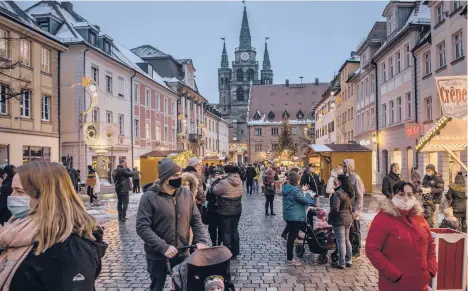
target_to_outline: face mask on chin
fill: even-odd
[[[175,189],[177,189],[181,187],[182,181],[182,177],[180,177],[176,179],[168,180],[169,187],[170,186]]]
[[[408,211],[413,208],[415,202],[414,198],[409,199],[405,202],[404,200],[396,197],[395,196],[392,200],[393,204],[400,210]]]

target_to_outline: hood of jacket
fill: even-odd
[[[283,196],[283,197],[287,197],[288,196],[295,191],[299,189],[298,188],[297,186],[294,186],[288,183],[287,183],[285,184],[284,184],[282,188]]]
[[[457,184],[453,183],[449,185],[449,188],[453,190],[454,191],[461,192],[465,192],[465,185],[463,184]]]
[[[355,171],[355,163],[354,159],[346,159],[345,158],[344,163],[347,167],[348,173],[354,173]]]
[[[381,211],[391,216],[396,217],[401,216],[400,211],[391,201],[391,200],[384,198],[386,199],[381,199],[379,202],[379,206]],[[415,197],[415,202],[413,208],[410,210],[410,214],[415,215],[421,215],[425,212],[424,211],[419,200]]]
[[[242,184],[242,180],[240,178],[239,174],[228,174],[226,178],[225,178],[232,186],[236,187]]]
[[[331,177],[336,178],[339,176],[337,175],[343,174],[343,170],[341,169],[337,171],[338,170],[334,169],[331,171]]]
[[[182,178],[182,184],[183,186],[186,182],[187,183],[190,185],[190,191],[191,191],[193,196],[195,197],[197,193],[198,189],[198,180],[196,176],[191,172],[183,172],[181,176]]]

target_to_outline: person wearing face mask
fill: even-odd
[[[400,168],[398,164],[396,163],[392,163],[390,169],[390,173],[383,179],[382,186],[382,192],[388,199],[392,199],[393,197],[393,187],[397,182],[401,181],[400,172]]]
[[[32,291],[55,290],[93,290],[95,281],[101,270],[101,259],[104,255],[108,245],[102,240],[103,230],[97,226],[94,218],[87,213],[82,202],[75,190],[67,171],[61,164],[37,161],[19,166],[12,182],[13,193],[8,198],[8,206],[13,216],[4,227],[0,227],[0,247],[3,251],[0,255],[0,290],[25,290]]]
[[[442,195],[444,191],[444,181],[441,175],[437,173],[434,165],[430,164],[426,166],[426,174],[423,180],[422,186],[426,188],[430,188],[430,193],[432,196],[433,209],[432,220],[432,227],[437,229],[438,223],[438,216]]]
[[[7,200],[13,191],[12,186],[12,181],[17,169],[12,165],[8,165],[3,168],[3,174],[1,178],[3,179],[0,189],[0,224],[2,225],[10,219],[11,213],[7,206]]]
[[[372,264],[379,272],[378,290],[383,291],[403,290],[412,291],[419,291],[428,290],[428,282],[437,274],[437,266],[435,244],[428,225],[423,216],[423,210],[419,201],[415,196],[415,190],[412,184],[401,180],[393,186],[394,197],[390,200],[381,201],[380,211],[374,219],[370,227],[365,246],[366,254]]]
[[[197,186],[197,191],[194,193],[196,201],[197,207],[201,213],[201,208],[204,203],[205,203],[206,199],[205,192],[206,188],[206,184],[204,182],[202,178],[201,171],[202,170],[201,166],[201,162],[198,158],[194,157],[193,157],[188,160],[188,165],[184,170],[184,172],[188,172],[194,175],[198,181]]]
[[[189,245],[190,237],[190,228],[193,233],[192,243],[199,249],[205,248],[208,244],[208,239],[196,204],[188,187],[182,187],[181,167],[170,158],[166,158],[158,162],[159,179],[145,191],[140,200],[136,220],[136,232],[143,239],[147,262],[147,269],[151,278],[150,291],[163,291],[167,274],[166,259],[169,259],[172,267],[187,259],[189,250],[179,253],[177,249]]]

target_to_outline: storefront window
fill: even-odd
[[[28,146],[23,146],[23,164],[36,161],[45,161],[50,162],[50,147],[46,147]]]

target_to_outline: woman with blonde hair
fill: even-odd
[[[96,226],[96,220],[87,213],[74,188],[66,169],[58,163],[40,162],[33,162],[18,167],[12,183],[13,193],[8,199],[8,207],[13,215],[6,226],[0,228],[0,261],[0,290],[26,290],[30,291],[49,290],[93,290],[95,280],[101,271],[101,261],[107,246],[102,240],[102,229]]]

